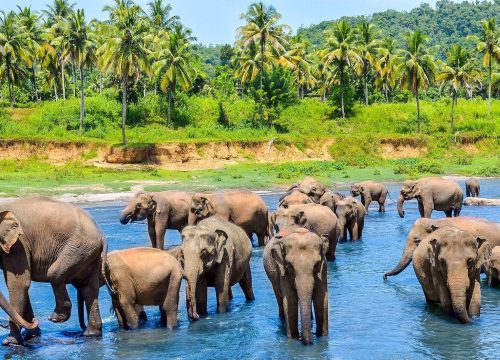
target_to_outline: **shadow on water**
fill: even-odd
[[[421,289],[411,265],[399,275],[383,281],[382,274],[396,265],[405,246],[407,233],[419,215],[415,200],[405,203],[406,218],[400,219],[392,202],[387,205],[385,214],[378,213],[376,203],[371,206],[361,241],[340,243],[337,248],[337,261],[328,264],[329,312],[330,331],[328,336],[314,339],[313,346],[303,346],[299,341],[286,339],[284,326],[279,319],[275,297],[262,265],[263,248],[254,248],[251,261],[255,301],[247,303],[238,285],[233,288],[234,297],[228,313],[217,315],[214,289],[209,290],[209,315],[192,324],[187,320],[184,284],[181,288],[178,329],[171,331],[159,326],[158,307],[146,307],[149,320],[136,331],[119,330],[115,316],[109,313],[110,298],[106,288],[100,290],[100,308],[103,319],[103,339],[85,339],[81,336],[76,309],[76,293],[70,285],[68,290],[74,305],[71,319],[64,324],[53,324],[47,320],[55,305],[51,287],[47,284],[33,283],[30,292],[36,316],[42,329],[42,337],[29,343],[26,347],[0,347],[0,353],[4,358],[35,359],[138,359],[172,358],[187,359],[273,359],[281,358],[316,359],[429,359],[474,359],[497,358],[500,341],[500,290],[487,288],[483,279],[481,317],[469,325],[461,325],[453,318],[446,316],[438,306],[427,306]],[[150,245],[145,222],[122,226],[117,219],[122,204],[87,207],[107,236],[110,250]],[[464,207],[461,214],[483,217],[499,221],[500,207]],[[500,197],[500,180],[482,181],[482,197]],[[180,243],[180,235],[175,231],[167,231],[168,246]],[[275,208],[279,195],[263,196],[270,208]],[[398,185],[389,185],[392,198],[397,195]],[[0,327],[0,337],[7,335],[8,330]],[[2,315],[0,323],[6,323],[6,316]],[[5,284],[1,282],[0,289],[5,293]],[[432,217],[444,217],[438,211]]]

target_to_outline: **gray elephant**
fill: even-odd
[[[312,177],[308,176],[301,180],[300,182],[296,183],[290,187],[287,191],[280,199],[281,202],[285,197],[289,195],[294,191],[299,191],[308,196],[314,203],[319,203],[321,197],[327,190],[326,186]]]
[[[473,217],[459,217],[455,218],[449,218],[435,219],[421,218],[415,221],[408,235],[406,245],[400,260],[393,270],[389,271],[384,274],[384,279],[390,276],[394,276],[400,273],[411,263],[413,254],[415,250],[426,237],[431,236],[434,231],[440,227],[448,226],[452,226],[470,233],[474,236],[482,237],[487,239],[491,247],[500,246],[500,223],[489,221],[485,219]]]
[[[272,221],[275,227],[275,231],[278,232],[294,225],[298,225],[311,231],[320,236],[327,235],[329,242],[328,251],[325,255],[328,262],[336,259],[336,250],[339,234],[337,216],[331,210],[324,206],[313,203],[311,204],[297,205],[293,205],[286,209],[279,209],[272,214]]]
[[[301,227],[296,226],[283,230],[273,238],[265,247],[263,257],[264,268],[274,290],[279,310],[279,317],[285,320],[286,328],[286,333],[289,338],[299,338],[298,319],[300,310],[302,340],[304,344],[312,344],[311,320],[313,303],[316,323],[316,336],[328,336],[328,301],[327,266],[325,255],[328,250],[328,236],[320,236]]]
[[[127,329],[136,329],[139,325],[140,318],[146,316],[142,309],[143,305],[155,305],[160,307],[161,323],[172,329],[177,326],[179,294],[183,273],[180,263],[172,256],[166,252],[159,249],[147,248],[133,248],[114,251],[108,254],[104,276],[105,281],[111,294],[112,304],[120,327]]]
[[[48,319],[53,322],[64,322],[70,318],[72,305],[66,288],[66,284],[72,284],[77,289],[79,321],[85,336],[101,336],[102,326],[98,302],[99,280],[102,269],[102,259],[106,257],[107,246],[104,236],[96,224],[86,212],[72,205],[44,197],[30,197],[19,199],[0,205],[0,246],[2,250],[1,264],[9,293],[10,306],[1,295],[0,306],[11,316],[10,327],[10,334],[3,340],[3,344],[23,344],[24,340],[40,335],[40,329],[25,324],[33,321],[34,315],[28,291],[32,281],[50,283],[55,296],[55,309]],[[89,326],[84,325],[84,302],[86,306]],[[20,326],[30,329],[21,334]]]
[[[461,210],[463,198],[463,193],[459,185],[453,181],[435,177],[433,178],[425,178],[418,180],[408,180],[403,183],[397,203],[397,207],[400,217],[404,217],[403,205],[404,201],[416,198],[418,202],[418,207],[421,217],[430,218],[433,210],[444,211],[447,217],[455,216],[459,216]]]
[[[469,197],[480,197],[480,187],[479,180],[476,178],[468,178],[465,180],[466,192],[466,196]]]
[[[252,234],[256,234],[259,246],[263,246],[267,238],[270,237],[269,214],[267,206],[260,196],[250,191],[240,190],[234,190],[218,193],[197,193],[193,195],[190,210],[188,221],[188,225],[195,225],[201,220],[211,216],[215,216],[225,220],[230,221],[239,226],[245,231],[250,239]]]
[[[491,255],[491,249],[487,240],[483,238],[474,236],[467,232],[452,226],[445,226],[436,230],[429,236],[424,239],[414,252],[413,257],[413,266],[417,277],[422,287],[427,303],[440,303],[445,313],[456,316],[461,323],[469,323],[472,316],[479,316],[481,305],[480,272],[482,267]]]
[[[120,215],[120,223],[125,224],[131,222],[147,220],[149,237],[153,248],[164,249],[165,235],[167,229],[174,229],[180,231],[188,224],[188,218],[192,195],[185,192],[177,191],[166,191],[164,192],[154,192],[146,193],[142,192],[135,195],[129,202],[127,206],[122,211]]]
[[[293,190],[290,194],[281,199],[281,200],[278,205],[279,208],[287,208],[292,205],[307,204],[313,203],[313,202],[309,196],[303,193],[298,190]]]
[[[490,287],[496,287],[500,286],[500,246],[493,247],[491,257],[487,263],[485,267],[485,272],[487,276],[487,282]]]
[[[336,207],[336,203],[341,200],[345,199],[345,195],[329,190],[326,190],[320,199],[319,204],[325,206],[329,208],[334,212]]]
[[[348,196],[336,203],[335,213],[338,219],[338,224],[341,241],[347,241],[347,232],[348,232],[351,240],[355,241],[361,239],[364,226],[364,220],[366,213],[365,207],[356,199],[350,196]]]
[[[388,190],[384,184],[372,181],[363,181],[365,182],[356,183],[351,186],[351,193],[353,197],[361,196],[361,202],[365,207],[365,208],[368,213],[369,206],[372,201],[375,201],[379,203],[379,212],[385,212],[385,202],[388,194]]]
[[[241,228],[231,222],[214,217],[200,221],[198,225],[185,227],[182,232],[182,242],[179,260],[183,267],[186,279],[186,303],[188,316],[191,321],[199,320],[200,315],[207,315],[207,287],[215,287],[217,300],[217,311],[221,313],[226,312],[231,293],[231,286],[239,283],[247,301],[254,300],[254,295],[252,285],[251,269],[249,264],[252,250],[251,244],[247,235]]]

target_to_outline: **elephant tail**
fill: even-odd
[[[397,203],[396,202],[391,196],[388,188],[384,185],[387,191],[387,195],[393,203]]]
[[[112,295],[116,295],[117,291],[111,281],[110,274],[109,264],[107,259],[107,255],[108,245],[106,239],[103,238],[102,262],[101,271],[101,275],[104,282],[107,286],[111,294]]]
[[[84,301],[82,293],[80,289],[78,289],[77,292],[77,299],[78,313],[79,323],[82,330],[85,330],[86,328],[84,313]]]

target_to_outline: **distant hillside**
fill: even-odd
[[[478,33],[481,20],[493,17],[500,23],[500,0],[486,1],[462,2],[458,3],[448,0],[441,0],[436,3],[437,7],[433,8],[427,4],[423,4],[409,12],[403,11],[388,10],[383,12],[375,13],[370,16],[343,17],[352,24],[368,20],[380,28],[385,36],[389,36],[401,42],[405,33],[411,30],[419,30],[429,35],[432,40],[432,44],[439,45],[442,51],[454,43],[471,46],[465,39],[466,35]],[[297,32],[308,39],[315,48],[321,46],[324,40],[324,31],[329,28],[335,20],[325,21],[315,25],[299,28]]]

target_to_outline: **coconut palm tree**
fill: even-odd
[[[479,37],[474,35],[469,36],[468,38],[476,42],[477,51],[483,55],[482,61],[485,68],[488,69],[488,117],[491,113],[491,106],[493,63],[496,61],[500,61],[500,33],[497,28],[495,18],[491,18],[488,20],[483,20],[481,23],[481,33]]]
[[[447,62],[438,75],[437,80],[441,82],[442,85],[449,85],[452,96],[451,121],[451,132],[454,132],[454,112],[458,97],[458,92],[460,88],[464,88],[470,96],[474,86],[480,86],[481,73],[477,67],[470,53],[465,48],[460,45],[455,44],[446,52],[447,58]]]
[[[258,45],[260,49],[260,56],[259,61],[260,91],[262,94],[263,88],[262,77],[265,71],[266,56],[266,46],[272,47],[273,52],[282,54],[286,51],[285,47],[287,43],[284,33],[288,26],[277,23],[282,18],[273,6],[266,6],[261,2],[250,5],[246,13],[241,14],[241,19],[245,21],[245,24],[237,29],[237,46],[241,46],[246,49],[254,45]],[[259,103],[261,122],[264,118],[263,107],[263,102],[261,98]]]
[[[149,51],[146,45],[146,36],[149,30],[148,22],[141,15],[142,11],[140,7],[130,4],[125,6],[114,8],[110,14],[113,24],[109,36],[104,43],[98,50],[98,56],[102,70],[107,72],[111,72],[120,78],[122,83],[122,123],[121,123],[123,143],[127,145],[125,130],[127,111],[127,93],[130,79],[138,79],[143,71],[149,72],[150,69],[148,59],[149,55]]]
[[[172,7],[169,3],[165,4],[163,0],[154,0],[147,3],[148,11],[148,15],[151,22],[152,27],[157,31],[161,29],[166,30],[172,30],[176,24],[179,24],[180,18],[177,16],[171,16]]]
[[[325,67],[335,67],[336,71],[328,71],[325,73],[333,74],[337,73],[341,96],[341,109],[342,117],[345,118],[344,89],[346,82],[346,76],[348,70],[355,67],[359,68],[359,64],[363,63],[362,57],[358,54],[355,41],[355,33],[347,21],[343,20],[334,24],[332,29],[325,31],[326,41],[325,48],[320,51],[320,60]]]
[[[401,55],[401,59],[399,67],[401,74],[401,79],[403,87],[411,90],[415,96],[417,109],[418,131],[420,131],[421,127],[419,93],[419,89],[427,89],[429,85],[433,83],[437,69],[436,63],[433,55],[431,54],[432,48],[427,46],[430,37],[418,31],[410,32],[405,36],[406,43],[406,47],[400,51]]]
[[[380,47],[378,48],[379,56],[376,60],[374,66],[377,73],[377,76],[375,80],[375,86],[379,89],[384,92],[386,101],[389,102],[389,93],[396,85],[398,78],[398,58],[396,52],[396,41],[391,38],[385,38],[382,42]]]
[[[370,66],[374,65],[376,61],[376,57],[380,44],[379,36],[380,32],[374,25],[365,21],[357,25],[356,30],[358,52],[363,61],[358,63],[359,68],[358,71],[362,73],[364,84],[364,93],[365,103],[368,107],[369,103],[368,77],[370,69]]]
[[[74,11],[75,3],[70,3],[69,0],[54,0],[52,5],[47,5],[47,9],[42,11],[45,16],[48,28],[52,26],[56,23],[69,17],[70,14]]]

